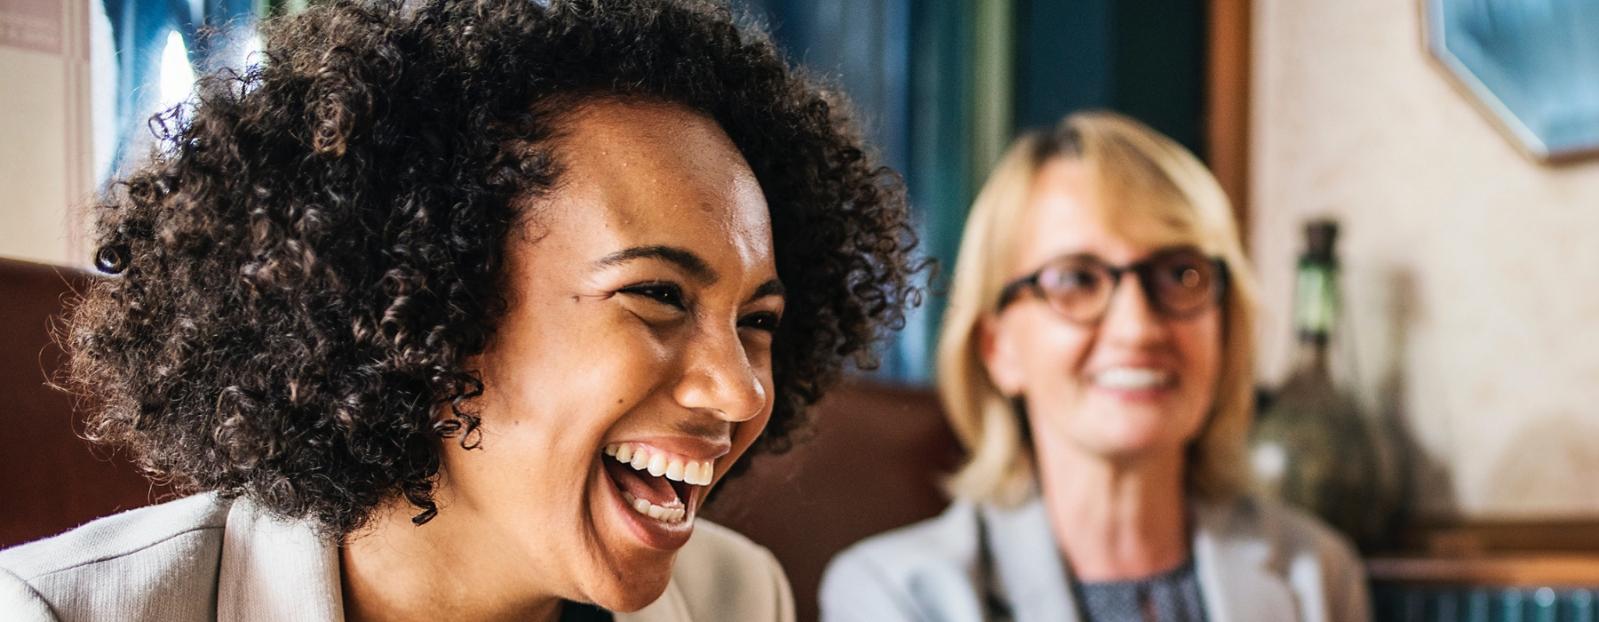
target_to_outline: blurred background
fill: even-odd
[[[1599,3],[1592,0],[1165,0],[732,0],[735,10],[770,29],[791,60],[848,91],[875,145],[907,182],[926,254],[952,267],[965,211],[988,169],[1018,131],[1048,125],[1074,109],[1107,108],[1138,118],[1189,147],[1212,167],[1233,201],[1264,288],[1258,338],[1261,405],[1268,414],[1296,402],[1287,390],[1304,327],[1295,327],[1296,285],[1306,266],[1308,223],[1336,225],[1334,322],[1326,350],[1329,385],[1344,399],[1315,416],[1357,418],[1363,433],[1328,433],[1324,455],[1367,456],[1379,525],[1357,539],[1373,557],[1373,575],[1423,584],[1490,586],[1517,607],[1560,601],[1560,619],[1595,619],[1591,587],[1599,585],[1599,338],[1599,158],[1599,25]],[[300,10],[304,3],[245,0],[0,0],[0,257],[67,266],[88,265],[84,205],[114,172],[149,149],[148,116],[186,99],[196,73],[251,62],[257,18]],[[935,290],[868,376],[875,382],[926,389],[942,299]],[[1394,595],[1395,616],[1466,612],[1476,593],[1439,590]],[[1457,554],[1501,559],[1460,576]]]

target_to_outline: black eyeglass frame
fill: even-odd
[[[1093,261],[1103,268],[1110,278],[1110,291],[1105,308],[1101,309],[1094,318],[1086,319],[1072,318],[1053,304],[1048,305],[1062,316],[1072,321],[1087,324],[1097,323],[1109,309],[1108,300],[1112,299],[1125,274],[1132,273],[1136,276],[1145,298],[1161,316],[1173,319],[1186,319],[1214,305],[1222,304],[1230,287],[1230,272],[1224,259],[1218,256],[1207,256],[1195,249],[1182,247],[1160,251],[1139,261],[1120,266],[1111,264],[1091,255],[1067,255],[1050,259],[1035,271],[1010,281],[1001,289],[995,309],[996,313],[1001,312],[1018,299],[1024,290],[1029,290],[1049,304],[1049,298],[1040,282],[1042,274],[1063,259],[1074,257],[1084,257]],[[1201,305],[1183,312],[1168,307],[1152,285],[1154,266],[1163,259],[1180,253],[1193,253],[1206,258],[1216,269],[1214,292],[1209,305]]]

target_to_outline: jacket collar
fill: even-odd
[[[1218,622],[1233,620],[1284,620],[1297,618],[1294,596],[1286,582],[1281,554],[1270,544],[1280,539],[1260,532],[1261,522],[1248,515],[1252,506],[1247,503],[1217,504],[1195,503],[1195,527],[1192,550],[1207,619]],[[1047,511],[1040,497],[1036,496],[1012,510],[983,505],[979,509],[986,524],[986,540],[991,551],[995,588],[1010,606],[1017,622],[1079,621],[1066,567],[1050,527]]]
[[[339,549],[336,544],[318,535],[308,521],[287,521],[266,513],[247,498],[242,497],[233,502],[226,521],[218,579],[217,619],[244,622],[290,620],[343,622]],[[674,576],[661,598],[639,612],[614,614],[617,622],[671,622],[691,619],[685,598]]]
[[[1211,620],[1299,620],[1295,596],[1286,580],[1287,570],[1284,553],[1275,544],[1284,541],[1278,534],[1264,532],[1276,528],[1274,523],[1260,520],[1255,505],[1245,500],[1229,504],[1195,504],[1196,528],[1193,545],[1197,575],[1206,608],[1207,618]]]
[[[986,505],[980,507],[993,575],[991,588],[1010,608],[1016,622],[1047,621],[1077,622],[1078,618],[1069,585],[1069,575],[1053,537],[1045,507],[1040,497],[1035,496],[1023,505],[1009,509]]]
[[[217,608],[218,619],[243,621],[306,620],[342,622],[343,616],[338,546],[316,534],[309,521],[287,521],[264,512],[247,498],[241,497],[233,503],[226,520],[218,579]]]

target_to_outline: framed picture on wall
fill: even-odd
[[[1524,153],[1541,162],[1566,161],[1599,154],[1599,3],[1591,0],[1544,0],[1536,2],[1498,2],[1478,0],[1423,0],[1425,42],[1430,55],[1488,118]]]

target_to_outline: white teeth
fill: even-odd
[[[714,461],[698,461],[686,459],[653,449],[647,446],[631,443],[608,444],[604,449],[604,453],[615,458],[619,463],[626,464],[635,470],[646,471],[653,476],[663,476],[670,480],[701,486],[710,485],[714,476]]]
[[[1094,383],[1105,388],[1125,390],[1139,390],[1159,387],[1168,384],[1171,379],[1171,374],[1163,370],[1147,368],[1119,367],[1114,367],[1103,370],[1094,376]]]
[[[675,501],[667,506],[656,505],[644,499],[635,497],[624,490],[622,494],[624,500],[635,512],[663,522],[673,523],[682,522],[687,516],[686,508],[679,501]]]

